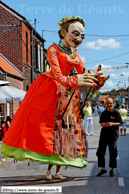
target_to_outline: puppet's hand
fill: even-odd
[[[94,78],[97,76],[95,74],[85,73],[84,74],[80,74],[76,75],[78,76],[78,86],[92,86],[96,85],[96,86],[98,85],[94,82],[98,82],[98,79]]]
[[[96,78],[98,79],[98,83],[100,86],[104,85],[105,81],[108,79],[109,79],[110,76],[108,74],[107,76],[103,74],[101,65],[99,65],[98,68],[98,70],[96,74],[97,75]]]

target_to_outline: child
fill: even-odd
[[[2,124],[2,129],[1,133],[2,139],[3,140],[6,134],[6,124],[5,126],[6,120],[4,119],[3,118],[1,122]]]

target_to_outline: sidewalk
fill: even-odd
[[[99,122],[99,116],[93,116],[93,120],[94,132],[95,136],[87,136],[89,146],[88,159],[88,164],[84,169],[69,167],[65,169],[65,165],[61,169],[61,173],[68,178],[64,181],[52,179],[51,181],[46,179],[47,164],[36,163],[34,162],[30,162],[30,166],[28,166],[28,162],[21,162],[19,161],[14,164],[13,159],[9,159],[13,161],[8,163],[7,164],[8,160],[2,164],[4,165],[0,168],[0,175],[1,185],[18,186],[16,185],[26,186],[24,185],[33,186],[62,186],[63,192],[64,194],[68,194],[72,193],[76,194],[80,193],[81,194],[85,193],[92,194],[124,194],[128,194],[129,192],[129,152],[129,117],[127,117],[127,136],[120,136],[118,140],[118,167],[114,171],[115,177],[109,177],[110,168],[108,167],[109,161],[108,148],[107,150],[105,159],[106,165],[107,173],[101,177],[96,177],[96,174],[100,171],[97,160],[96,153],[98,146],[99,137],[101,128]],[[52,176],[55,174],[56,166],[53,166],[52,171]],[[0,142],[0,146],[2,145]]]
[[[1,153],[2,141],[0,141],[0,167],[3,167],[1,166],[6,165],[6,163],[10,162],[14,159],[10,158],[12,159],[6,157],[6,156]]]

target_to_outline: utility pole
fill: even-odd
[[[32,41],[31,50],[32,48],[31,55],[31,61],[32,65],[31,74],[31,84],[34,80],[34,66],[33,53],[33,27],[32,30]]]
[[[31,74],[31,84],[34,80],[34,60],[35,54],[34,56],[35,52],[36,44],[35,39],[36,35],[36,20],[38,19],[34,18],[34,28],[32,28],[32,42],[31,49],[32,47],[31,54],[31,61],[32,65]],[[35,36],[33,39],[34,34]],[[34,32],[35,31],[35,34]],[[34,29],[35,29],[35,30],[34,30]]]
[[[37,19],[35,17],[34,20],[34,26],[36,32],[36,23]]]
[[[35,45],[36,47],[35,42],[35,38],[33,37],[34,35],[35,34],[35,37],[36,35],[36,20],[38,19],[34,18],[34,23],[34,28],[33,28],[32,29],[31,36],[32,34],[31,47],[31,67],[32,65],[31,72],[31,84],[34,80],[34,60],[35,54],[34,56],[35,50]],[[35,33],[34,33],[34,29],[35,28]]]
[[[46,30],[42,30],[42,38],[45,38],[43,36],[43,32],[46,31],[47,32],[58,33],[57,31]]]
[[[129,106],[129,87],[127,88],[128,98],[128,108]]]
[[[129,76],[128,79],[128,85],[127,89],[128,99],[128,108],[129,106]],[[129,64],[129,63],[125,63],[125,64]]]
[[[42,30],[42,39],[43,37],[43,31],[45,30]]]

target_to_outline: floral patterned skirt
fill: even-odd
[[[67,109],[62,119],[62,116],[70,98],[73,92],[73,90],[69,90],[59,84],[58,86],[57,95],[56,114],[55,119],[54,138],[54,154],[57,155],[61,155],[62,157],[69,158],[67,157],[76,158],[81,156],[86,157],[87,157],[87,151],[88,149],[86,137],[83,130],[81,122],[80,113],[80,95],[78,90],[75,91],[73,96]]]
[[[25,161],[29,160],[35,162],[54,165],[79,167],[81,168],[87,165],[87,162],[83,156],[86,156],[87,146],[85,146],[86,140],[85,136],[82,129],[81,120],[79,116],[79,106],[80,100],[79,91],[75,92],[67,110],[64,115],[64,125],[62,125],[62,115],[71,95],[72,91],[69,91],[65,88],[52,79],[46,76],[39,76],[32,84],[29,89],[25,97],[21,103],[12,121],[9,129],[5,136],[1,150],[3,154],[10,158],[15,158],[16,160]]]

